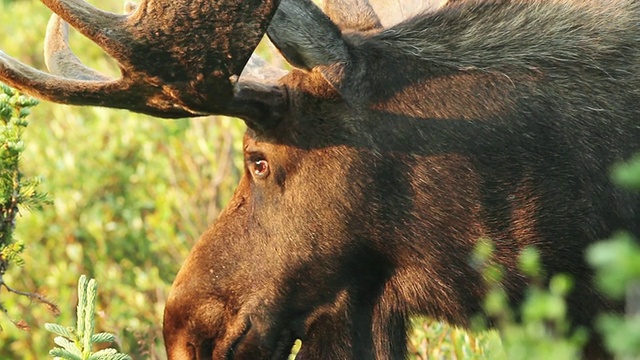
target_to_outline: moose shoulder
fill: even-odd
[[[294,339],[303,339],[298,359],[400,359],[406,357],[408,316],[420,313],[463,326],[482,309],[483,275],[469,261],[478,239],[489,238],[496,244],[491,261],[506,269],[503,285],[514,305],[521,300],[528,280],[516,265],[520,250],[533,245],[539,252],[546,274],[567,273],[575,280],[568,307],[572,323],[593,330],[594,313],[604,310],[621,311],[621,304],[610,303],[595,292],[591,272],[584,259],[585,247],[621,228],[640,235],[640,197],[614,186],[608,178],[608,168],[640,151],[640,2],[633,0],[534,0],[458,1],[387,28],[366,0],[326,0],[324,13],[309,0],[281,0],[276,11],[272,1],[254,1],[241,7],[219,0],[241,19],[260,13],[248,28],[227,16],[215,17],[216,31],[191,39],[179,35],[159,42],[167,52],[185,47],[186,63],[168,56],[159,69],[120,49],[125,40],[106,51],[122,63],[124,85],[117,87],[79,65],[78,69],[94,82],[77,82],[76,72],[64,71],[63,87],[51,89],[51,78],[28,69],[0,52],[0,79],[42,97],[60,102],[121,107],[166,117],[220,113],[242,117],[249,127],[244,139],[244,174],[226,209],[196,243],[175,281],[165,309],[164,334],[170,359],[286,359]],[[295,69],[281,77],[263,79],[268,72],[251,68],[260,61],[250,61],[245,75],[227,80],[243,66],[270,18],[267,34]],[[197,56],[190,41],[216,44],[206,55],[214,58],[197,69],[182,68],[185,79],[174,79],[172,68],[192,63]],[[583,356],[593,358],[608,358],[599,337],[593,332]],[[162,1],[147,0],[123,22],[138,20]],[[246,35],[250,41],[241,46],[212,40],[217,32],[234,40]],[[82,21],[51,5],[63,19],[82,29]],[[201,1],[169,3],[168,8],[183,6],[193,12]],[[62,35],[51,36],[56,48],[68,52]],[[122,100],[129,89],[144,89],[143,96]],[[202,18],[210,19],[215,7],[204,7]],[[108,100],[95,98],[100,90]]]

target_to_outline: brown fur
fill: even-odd
[[[640,76],[640,4],[634,0],[468,1],[453,4],[434,13],[420,15],[389,29],[356,31],[352,21],[344,35],[339,31],[340,16],[333,23],[307,0],[283,0],[268,33],[290,62],[299,67],[280,81],[288,96],[288,107],[276,125],[250,121],[245,139],[245,172],[229,205],[193,249],[177,277],[166,307],[164,331],[170,359],[284,359],[294,338],[303,339],[299,359],[404,359],[408,316],[421,313],[465,327],[473,315],[482,311],[483,276],[470,261],[471,251],[481,237],[495,241],[494,261],[507,269],[503,284],[514,306],[521,300],[528,280],[516,266],[517,256],[526,245],[538,248],[546,274],[565,273],[574,276],[575,288],[569,299],[569,314],[573,324],[593,330],[593,316],[599,311],[621,309],[594,292],[591,272],[584,260],[585,247],[622,227],[639,234],[639,196],[613,186],[608,176],[609,167],[640,150]],[[594,333],[584,355],[596,358],[608,356]],[[268,177],[255,177],[253,163],[265,159],[271,168]],[[376,22],[359,19],[364,25]]]

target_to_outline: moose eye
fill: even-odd
[[[253,161],[252,166],[252,170],[254,175],[259,178],[265,178],[269,173],[269,166],[267,160],[262,159],[262,160]]]

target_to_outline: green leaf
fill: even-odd
[[[508,300],[506,292],[501,288],[496,288],[488,293],[484,301],[484,306],[485,310],[488,314],[492,316],[496,316],[502,313],[507,309]]]
[[[91,355],[88,360],[130,360],[131,358],[129,355],[118,353],[116,349],[111,348],[107,348],[99,351]]]
[[[60,348],[55,348],[51,350],[50,349],[49,354],[52,356],[57,358],[61,358],[67,360],[82,360],[81,356],[79,356],[64,349]]]
[[[108,349],[104,349],[97,351],[99,352],[94,353],[89,356],[88,360],[103,360],[108,358],[112,355],[117,354],[117,350],[112,348],[106,348]]]
[[[640,313],[626,318],[622,316],[608,314],[599,316],[596,322],[596,325],[604,336],[605,342],[608,348],[614,351],[614,353],[620,355],[616,358],[625,359],[637,359],[637,355],[640,354]]]
[[[620,185],[624,187],[636,189],[640,189],[640,155],[635,155],[630,161],[623,163],[619,163],[612,167],[612,177],[615,182]]]
[[[91,342],[94,343],[99,343],[114,342],[116,339],[115,335],[105,332],[100,332],[102,333],[94,334],[91,338]]]
[[[70,328],[64,327],[60,325],[51,323],[45,323],[45,326],[44,324],[45,329],[53,333],[68,338],[66,339],[75,340],[75,335],[69,330],[73,328]]]
[[[610,240],[597,243],[588,248],[586,254],[587,260],[597,271],[596,279],[598,287],[609,296],[620,299],[624,297],[628,284],[640,278],[640,247],[631,235],[627,233],[619,233]]]
[[[54,343],[70,353],[71,353],[78,356],[78,357],[82,357],[82,354],[80,349],[78,349],[77,345],[73,342],[64,337],[59,336],[54,338]]]
[[[542,274],[542,270],[540,262],[540,257],[538,252],[535,248],[531,247],[525,247],[522,251],[519,257],[519,266],[522,271],[527,275],[533,278],[539,278]]]
[[[80,276],[78,283],[78,292],[77,317],[77,325],[76,327],[78,334],[81,338],[84,336],[85,330],[84,326],[85,324],[84,320],[86,307],[87,279],[84,274]]]
[[[84,313],[84,324],[83,347],[86,354],[90,350],[92,345],[91,340],[95,327],[95,310],[97,298],[97,282],[93,278],[88,281],[87,288]]]
[[[568,295],[571,290],[573,286],[573,282],[570,276],[565,274],[559,274],[552,277],[550,281],[549,288],[550,292],[555,295],[560,296],[564,296]]]

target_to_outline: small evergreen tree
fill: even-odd
[[[20,158],[25,147],[21,136],[28,123],[26,117],[30,114],[30,109],[38,103],[35,99],[27,97],[0,83],[0,291],[2,286],[10,292],[25,296],[44,303],[55,313],[57,313],[57,307],[38,294],[17,291],[4,282],[3,275],[11,264],[22,265],[23,261],[20,255],[24,248],[24,243],[14,238],[15,221],[20,208],[37,208],[48,202],[46,194],[38,192],[37,188],[40,182],[39,178],[24,178],[20,170]],[[26,328],[25,324],[11,320],[18,326]],[[7,313],[6,309],[0,304],[0,310]]]
[[[76,328],[70,327],[64,327],[60,325],[49,323],[45,324],[45,329],[59,336],[53,339],[58,346],[50,351],[50,355],[56,359],[73,360],[131,360],[130,355],[119,353],[116,349],[110,348],[100,350],[94,353],[92,351],[93,345],[97,343],[106,343],[115,341],[115,335],[105,332],[94,334],[95,326],[95,312],[97,296],[97,283],[94,278],[88,281],[85,275],[81,275],[78,286],[77,324]]]
[[[15,219],[20,206],[30,207],[39,206],[46,202],[46,196],[36,191],[39,180],[36,178],[24,179],[19,169],[20,157],[24,149],[22,134],[28,123],[26,117],[30,112],[30,108],[37,104],[37,100],[23,96],[6,86],[0,84],[0,270],[4,270],[11,263],[22,264],[20,254],[24,247],[23,243],[14,239],[14,234]]]

